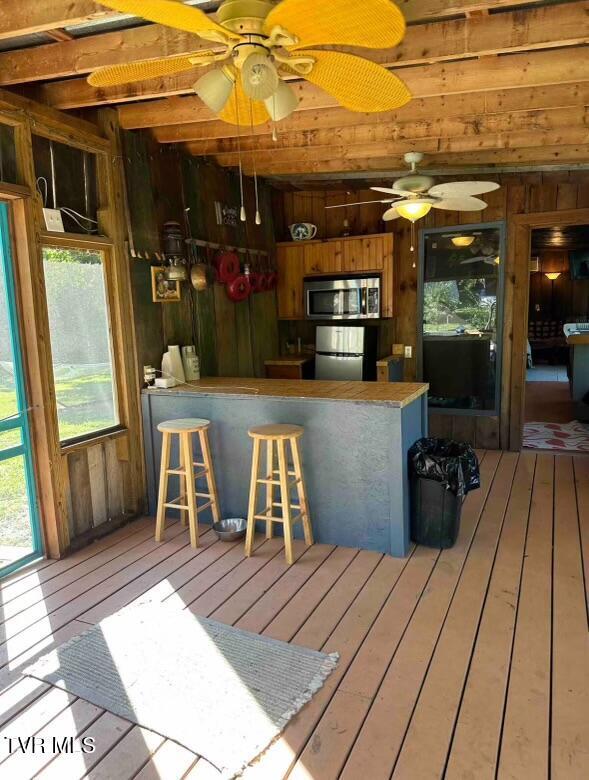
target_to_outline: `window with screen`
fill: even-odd
[[[76,441],[117,427],[119,423],[105,268],[105,252],[58,246],[45,246],[43,250],[43,262],[50,332],[51,349],[60,437],[62,442]]]
[[[500,327],[501,320],[503,267],[503,228],[501,224],[424,231],[422,255],[423,278],[422,299],[423,326],[422,339],[422,378],[430,384],[429,405],[438,409],[459,410],[475,413],[497,413],[499,408],[501,338]]]

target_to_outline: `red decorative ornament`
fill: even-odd
[[[245,300],[251,295],[251,285],[249,276],[244,274],[240,274],[227,283],[226,288],[227,294],[230,300],[234,302],[240,302]]]
[[[223,284],[228,284],[240,275],[240,266],[239,259],[236,253],[231,251],[220,251],[215,258],[215,264],[217,280]]]

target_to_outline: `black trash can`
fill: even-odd
[[[439,548],[447,548],[453,546],[458,536],[462,504],[467,493],[480,487],[480,478],[478,458],[470,445],[446,439],[425,438],[417,441],[409,450],[411,538],[414,542],[427,546]]]

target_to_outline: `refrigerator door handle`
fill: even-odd
[[[334,360],[356,360],[359,358],[365,357],[360,353],[334,353],[316,352],[316,356],[317,355]]]

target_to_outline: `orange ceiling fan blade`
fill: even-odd
[[[340,104],[351,111],[371,113],[394,110],[406,104],[411,98],[411,94],[403,81],[394,74],[377,64],[358,56],[336,52],[316,50],[303,50],[296,54],[311,57],[316,61],[309,74],[305,74],[304,78],[320,87],[337,99]]]
[[[89,84],[96,87],[106,87],[135,82],[174,74],[196,69],[197,65],[193,62],[196,55],[181,55],[155,60],[144,60],[120,65],[106,66],[98,69],[89,75],[88,80]],[[198,56],[212,56],[213,52],[199,52]]]
[[[252,101],[245,93],[242,86],[240,74],[238,76],[232,94],[224,108],[218,115],[219,119],[225,122],[243,127],[256,126],[269,121],[270,117],[266,108],[262,101]]]
[[[100,4],[122,13],[140,17],[144,19],[170,27],[193,33],[202,37],[220,41],[241,40],[240,35],[224,28],[198,8],[186,5],[176,0],[100,0]]]
[[[388,48],[396,46],[403,38],[405,31],[405,22],[402,12],[389,0],[324,0],[314,3],[307,0],[282,0],[268,15],[264,24],[264,32],[268,35],[275,26],[280,26],[299,38],[299,43],[289,46],[289,50],[321,45],[335,45],[358,46],[370,48]]]

